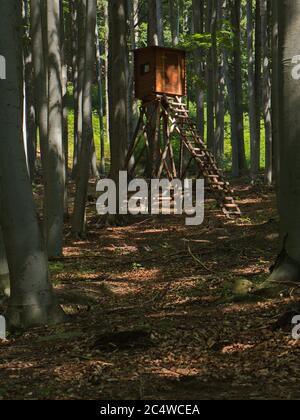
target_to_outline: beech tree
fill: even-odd
[[[27,0],[23,4],[24,37],[30,41],[23,46],[24,74],[24,109],[25,107],[24,116],[25,131],[24,138],[26,155],[28,167],[32,181],[34,180],[34,174],[36,161],[37,143],[37,135],[36,116],[34,91],[34,73],[33,66],[32,45],[32,41],[30,37],[29,9]]]
[[[180,32],[179,23],[179,1],[177,0],[169,0],[169,4],[170,24],[171,30],[172,44],[173,46],[177,46],[179,42],[179,30]]]
[[[248,83],[249,105],[249,113],[250,135],[250,173],[253,181],[255,181],[258,175],[257,150],[256,152],[257,147],[256,140],[257,140],[256,129],[256,118],[255,83],[254,62],[254,58],[253,25],[254,21],[253,16],[253,0],[247,0],[246,8],[247,16],[247,43],[248,65]]]
[[[45,57],[43,50],[43,29],[46,25],[45,18],[46,17],[45,10],[45,2],[40,0],[31,0],[30,7],[30,30],[32,42],[33,65],[34,71],[35,95],[35,104],[37,117],[36,120],[39,130],[39,139],[42,162],[45,171],[46,165],[45,160],[46,158],[46,150],[48,131],[48,110],[47,99],[48,95],[47,88],[48,84]]]
[[[79,0],[76,6],[77,17],[76,15],[77,33],[76,65],[76,80],[74,84],[74,90],[77,89],[74,96],[76,113],[75,129],[74,130],[76,134],[76,143],[74,147],[74,155],[73,176],[75,179],[78,174],[78,167],[79,163],[82,144],[83,116],[82,108],[83,104],[83,93],[84,73],[85,57],[84,53],[85,43],[85,36],[86,14],[86,0]]]
[[[263,114],[265,130],[265,180],[268,185],[272,185],[273,179],[273,155],[272,132],[272,119],[271,115],[272,111],[271,106],[271,86],[270,51],[270,33],[269,29],[270,15],[270,10],[267,0],[261,0],[261,15],[262,37],[263,63],[263,110]]]
[[[274,55],[273,72],[274,76],[273,80],[274,88],[277,92],[274,104],[278,118],[276,128],[276,141],[278,189],[278,201],[280,220],[281,239],[284,244],[284,249],[271,276],[270,280],[284,282],[291,281],[298,282],[300,271],[300,246],[299,242],[300,226],[299,220],[300,202],[300,168],[299,164],[300,152],[299,136],[300,132],[300,122],[297,111],[300,100],[299,82],[300,78],[299,63],[299,51],[298,42],[300,35],[300,0],[288,0],[284,2],[277,2],[273,6],[276,32],[273,47],[277,49]]]
[[[255,132],[256,138],[253,144],[252,149],[252,168],[254,177],[257,177],[260,169],[260,160],[261,152],[260,148],[261,144],[261,123],[262,95],[262,82],[261,78],[262,62],[262,55],[261,16],[261,0],[256,0],[255,3],[255,78],[254,82],[255,94],[255,115],[256,113],[255,122]]]
[[[147,127],[147,136],[149,140],[149,158],[147,163],[146,172],[147,176],[151,178],[155,176],[159,162],[160,157],[159,146],[159,134],[158,119],[160,111],[157,104],[151,104],[147,108],[148,118],[150,122]],[[147,41],[149,46],[163,46],[164,42],[162,19],[162,5],[161,0],[156,0],[152,3],[148,2],[148,28]]]
[[[241,0],[228,0],[228,11],[230,18],[233,31],[233,47],[232,60],[230,60],[228,54],[226,58],[227,60],[227,84],[229,99],[229,104],[231,120],[231,131],[232,153],[232,169],[233,175],[237,177],[245,171],[246,167],[246,163],[244,137],[243,104],[242,74],[241,71],[242,67],[241,58]]]
[[[8,2],[0,2],[0,50],[4,53],[7,63],[7,78],[0,81],[1,92],[0,101],[0,124],[2,132],[0,143],[0,160],[1,222],[10,276],[11,295],[7,312],[7,318],[11,327],[26,327],[60,321],[63,319],[63,314],[54,297],[48,273],[47,256],[41,234],[32,193],[31,185],[27,170],[23,142],[22,124],[23,104],[23,94],[22,27],[22,14],[21,3],[17,0],[12,0]]]
[[[92,109],[92,99],[91,95],[93,72],[93,65],[95,57],[95,39],[96,17],[96,0],[83,0],[83,6],[85,9],[85,15],[86,19],[85,26],[85,44],[84,72],[82,98],[82,143],[81,147],[76,186],[76,192],[72,228],[73,233],[77,236],[81,236],[85,230],[85,210],[89,177],[90,173],[90,165],[92,152],[93,140]]]
[[[197,48],[195,52],[195,72],[197,77],[199,81],[195,89],[196,99],[197,121],[197,127],[200,134],[203,139],[204,137],[204,128],[205,120],[204,116],[205,100],[205,95],[204,86],[201,86],[201,82],[204,77],[204,56],[203,52],[201,48]],[[193,18],[194,34],[203,34],[204,30],[204,0],[193,0],[192,4],[193,8]]]
[[[135,98],[134,65],[134,51],[137,47],[138,39],[137,33],[138,17],[138,0],[127,0],[127,9],[129,24],[129,33],[130,45],[129,60],[128,93],[127,95],[128,99],[127,109],[128,135],[128,143],[130,144],[135,131],[138,120],[138,106],[137,102]]]
[[[110,0],[108,4],[109,26],[109,45],[108,68],[109,104],[109,124],[111,155],[111,162],[110,177],[118,184],[119,171],[124,168],[127,146],[127,141],[128,137],[127,132],[127,111],[128,71],[127,45],[126,40],[127,28],[126,21],[127,17],[126,12],[126,0]]]
[[[63,140],[62,76],[61,45],[61,9],[59,0],[47,0],[47,57],[48,79],[48,134],[46,154],[47,154],[45,173],[45,201],[44,210],[46,238],[47,248],[49,257],[57,257],[62,254],[63,232],[64,203],[65,185],[65,158]]]
[[[215,0],[207,3],[206,18],[206,26],[208,30],[212,36],[212,46],[208,50],[207,54],[206,67],[206,74],[207,96],[207,141],[208,147],[213,153],[215,148],[215,139],[214,135],[215,131],[215,97],[214,93],[216,80],[215,81],[214,62],[214,54],[216,46],[216,15]]]
[[[162,15],[162,0],[154,0],[148,3],[148,45],[162,46],[164,43],[163,20]]]
[[[277,199],[279,195],[278,193],[279,177],[280,164],[279,147],[279,125],[280,121],[279,110],[280,101],[281,99],[278,91],[279,83],[279,72],[280,68],[279,63],[279,26],[278,22],[279,20],[277,3],[272,2],[271,7],[271,38],[272,52],[271,56],[272,58],[271,99],[271,103],[272,111],[271,115],[272,123],[272,135],[273,157],[274,173],[273,178],[275,181],[275,185],[277,192]]]

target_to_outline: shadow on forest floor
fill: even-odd
[[[186,227],[182,217],[148,218],[126,227],[96,229],[94,208],[90,206],[88,237],[86,241],[66,241],[63,259],[50,263],[51,272],[57,295],[66,312],[72,315],[70,323],[54,327],[40,328],[18,336],[10,336],[7,342],[0,345],[0,398],[51,399],[243,399],[299,398],[300,367],[298,361],[300,346],[291,337],[291,331],[272,331],[269,324],[296,298],[256,299],[237,299],[233,292],[236,280],[246,280],[257,286],[267,278],[269,268],[278,252],[277,220],[273,193],[269,190],[254,190],[240,183],[236,187],[244,217],[236,222],[225,220],[209,201],[204,224],[198,227]],[[95,342],[104,341],[107,334],[117,334],[123,331],[145,331],[151,342],[149,346],[112,344],[111,347],[95,346]]]

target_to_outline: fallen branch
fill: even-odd
[[[202,264],[202,260],[201,262],[200,259],[195,256],[192,252],[189,245],[187,245],[188,251],[191,257],[202,267],[207,271],[211,273],[215,274],[217,273],[213,270],[209,268],[203,263]]]

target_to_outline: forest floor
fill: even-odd
[[[208,202],[204,224],[197,227],[186,227],[182,217],[149,217],[134,220],[130,226],[98,228],[94,200],[90,201],[88,234],[86,241],[75,241],[68,236],[64,250],[64,258],[50,263],[51,274],[57,296],[70,318],[67,324],[52,327],[38,328],[32,331],[9,336],[7,341],[0,343],[0,399],[223,399],[279,399],[300,398],[299,380],[300,376],[300,343],[292,339],[291,326],[273,331],[272,324],[296,299],[293,295],[266,299],[235,294],[234,288],[237,281],[245,280],[246,288],[251,283],[258,285],[267,278],[270,266],[278,253],[278,224],[273,191],[263,188],[253,188],[239,182],[235,188],[244,217],[236,221],[228,221],[222,217],[213,202]]]

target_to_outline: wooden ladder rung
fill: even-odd
[[[217,175],[204,174],[205,177],[214,179],[215,178],[219,179],[220,177],[221,176]]]
[[[237,208],[238,207],[235,203],[233,204],[228,204],[226,203],[223,205],[227,208]]]
[[[228,215],[234,215],[241,216],[241,211],[237,211],[233,212],[227,212]]]
[[[215,186],[223,186],[226,184],[223,182],[214,182],[210,185]]]
[[[183,103],[178,101],[176,101],[173,99],[172,99],[168,101],[169,104],[174,105],[187,106]]]
[[[186,109],[179,109],[175,108],[175,110],[173,107],[173,112],[186,112],[184,113],[189,114],[189,111]]]

